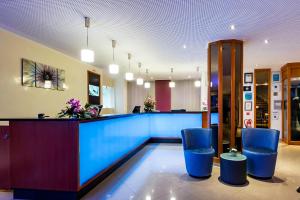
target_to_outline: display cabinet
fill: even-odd
[[[243,41],[237,40],[221,40],[215,42],[209,43],[208,48],[208,112],[208,116],[211,116],[211,113],[218,113],[218,156],[223,152],[227,152],[229,147],[236,147],[240,148],[240,128],[242,128],[242,115],[243,111],[242,104],[242,96],[243,92],[242,90],[243,58]],[[208,120],[209,126],[211,126],[210,120]]]
[[[283,141],[289,144],[295,144],[300,145],[300,62],[296,63],[288,63],[281,68],[282,86],[282,130],[282,135]]]

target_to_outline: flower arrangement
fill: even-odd
[[[87,104],[83,107],[81,105],[79,100],[73,98],[66,102],[67,105],[66,108],[61,110],[62,111],[58,113],[58,118],[62,118],[66,117],[78,119],[85,119],[94,118],[98,117],[99,109],[98,107]]]
[[[145,99],[144,104],[144,111],[147,112],[152,112],[156,103],[152,98],[153,97],[149,96]]]

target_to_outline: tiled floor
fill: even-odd
[[[300,200],[300,194],[295,191],[300,185],[300,146],[294,146],[280,145],[275,177],[271,180],[265,181],[258,180],[248,177],[249,184],[244,186],[238,187],[229,186],[219,182],[218,178],[220,174],[218,166],[214,166],[212,176],[208,179],[200,180],[189,177],[186,173],[182,149],[181,145],[173,144],[153,144],[146,147],[113,174],[100,184],[83,198],[85,200],[100,200],[104,199],[115,200],[188,200],[196,200],[207,199],[211,200],[222,199],[236,200],[234,199],[249,200],[269,199],[276,200]],[[0,193],[0,199],[11,199],[11,193]]]

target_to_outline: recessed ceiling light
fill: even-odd
[[[265,44],[268,44],[269,42],[268,38],[267,40],[266,38],[264,41]]]
[[[184,44],[183,47],[185,49],[188,47]]]
[[[233,30],[235,30],[235,25],[230,25],[230,29]]]

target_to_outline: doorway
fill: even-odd
[[[254,127],[257,128],[270,128],[270,96],[271,88],[270,90],[271,70],[269,69],[255,69],[254,74]]]

